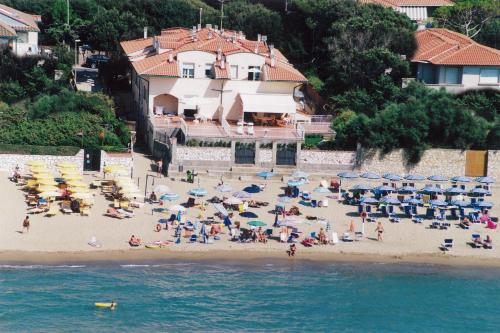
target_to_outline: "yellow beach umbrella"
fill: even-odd
[[[77,167],[76,163],[67,161],[62,161],[60,162],[56,163],[57,167],[66,168],[75,168]]]
[[[77,188],[81,189],[79,188],[85,189],[89,187],[89,185],[84,183],[80,183],[82,182],[78,183],[77,183],[69,185],[69,187],[73,188]]]
[[[65,175],[63,176],[64,180],[68,181],[73,180],[80,180],[82,179],[82,175],[80,174],[75,174],[71,175]]]
[[[41,185],[37,187],[36,186],[36,191],[40,193],[45,192],[50,192],[54,191],[54,192],[58,191],[58,188],[54,186],[46,185]]]
[[[72,169],[67,168],[63,169],[59,169],[59,172],[64,175],[68,174],[72,175],[76,174],[80,174],[82,173],[78,170],[76,169]]]
[[[44,161],[40,160],[31,160],[33,161],[28,161],[26,164],[26,165],[31,166],[45,166],[48,164]]]
[[[70,186],[69,188],[68,186],[68,190],[72,193],[90,193],[90,190],[88,188],[78,187],[74,187]]]
[[[56,197],[61,195],[61,193],[57,191],[47,191],[39,194],[39,196],[43,198],[47,198]]]
[[[36,183],[37,182],[40,185],[57,186],[58,184],[57,182],[52,179],[48,179],[49,178],[45,179],[37,179]]]
[[[69,186],[80,187],[87,187],[90,186],[86,183],[80,180],[69,180],[66,182]]]
[[[49,172],[51,171],[47,168],[49,167],[43,166],[39,166],[35,167],[30,167],[30,171],[33,173],[40,172]]]
[[[54,178],[55,177],[51,174],[47,173],[36,173],[38,174],[33,174],[33,178],[35,178],[37,180],[43,180],[41,179],[48,180],[53,180]]]

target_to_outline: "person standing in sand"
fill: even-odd
[[[161,159],[159,160],[158,160],[156,164],[157,164],[157,177],[160,177],[161,179],[162,171],[163,163]]]
[[[377,239],[378,241],[382,241],[383,240],[382,238],[382,234],[384,230],[381,222],[378,222],[377,227],[375,230],[377,233]]]
[[[24,233],[25,228],[27,233],[28,232],[29,232],[30,223],[29,216],[26,216],[23,222],[23,226],[22,233]]]
[[[354,223],[354,222],[355,221],[351,220],[349,226],[349,231],[350,233],[354,233],[355,232]]]

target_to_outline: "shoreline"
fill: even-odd
[[[229,262],[241,264],[250,264],[268,260],[277,261],[324,263],[356,264],[365,263],[430,265],[454,267],[500,268],[500,260],[496,258],[491,258],[464,256],[458,256],[451,254],[412,254],[394,255],[354,253],[331,253],[307,251],[299,251],[296,257],[292,258],[288,257],[284,251],[231,251],[225,250],[193,251],[162,249],[157,250],[143,249],[135,249],[133,250],[115,250],[46,252],[38,251],[0,251],[0,265],[74,265],[78,264],[99,265],[112,263],[129,264],[139,264],[177,262],[181,261],[204,262],[214,261]]]

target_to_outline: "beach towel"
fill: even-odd
[[[491,229],[496,229],[497,227],[497,223],[496,225],[493,221],[489,220],[488,219],[487,226],[486,228]]]

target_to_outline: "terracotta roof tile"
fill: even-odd
[[[144,49],[148,46],[152,46],[153,38],[147,38],[145,39],[139,39],[128,41],[124,41],[120,43],[122,47],[122,48],[126,54],[130,54]]]
[[[17,35],[14,29],[9,26],[8,25],[1,22],[0,23],[0,37],[13,37],[17,36]]]
[[[164,76],[179,77],[179,70],[178,65],[176,61],[168,62],[168,53],[162,53],[162,54],[150,56],[144,59],[132,62],[132,64],[138,74],[151,75]]]
[[[477,43],[468,37],[464,35],[445,29],[428,29],[417,31],[416,35],[417,45],[417,49],[411,61],[423,61],[441,65],[468,65],[491,66],[500,66],[500,51]]]
[[[448,6],[452,6],[453,2],[449,0],[360,0],[361,4],[362,3],[368,4],[366,3],[378,4],[385,7],[390,7],[394,8],[401,7],[433,7]]]
[[[275,67],[271,66],[271,59],[267,60],[264,66],[265,79],[269,81],[290,81],[303,82],[307,82],[307,79],[296,69],[292,66],[288,64],[281,63],[277,61],[274,66]]]
[[[36,22],[36,18],[39,15],[34,15],[26,13],[20,11],[2,4],[0,4],[0,14],[4,14],[14,20],[19,22],[19,25],[11,25],[12,28],[17,31],[28,31],[41,32]]]
[[[229,62],[225,62],[224,68],[221,67],[221,63],[222,62],[218,61],[214,63],[215,78],[218,79],[229,79],[230,77],[230,71],[228,70],[229,66]]]

